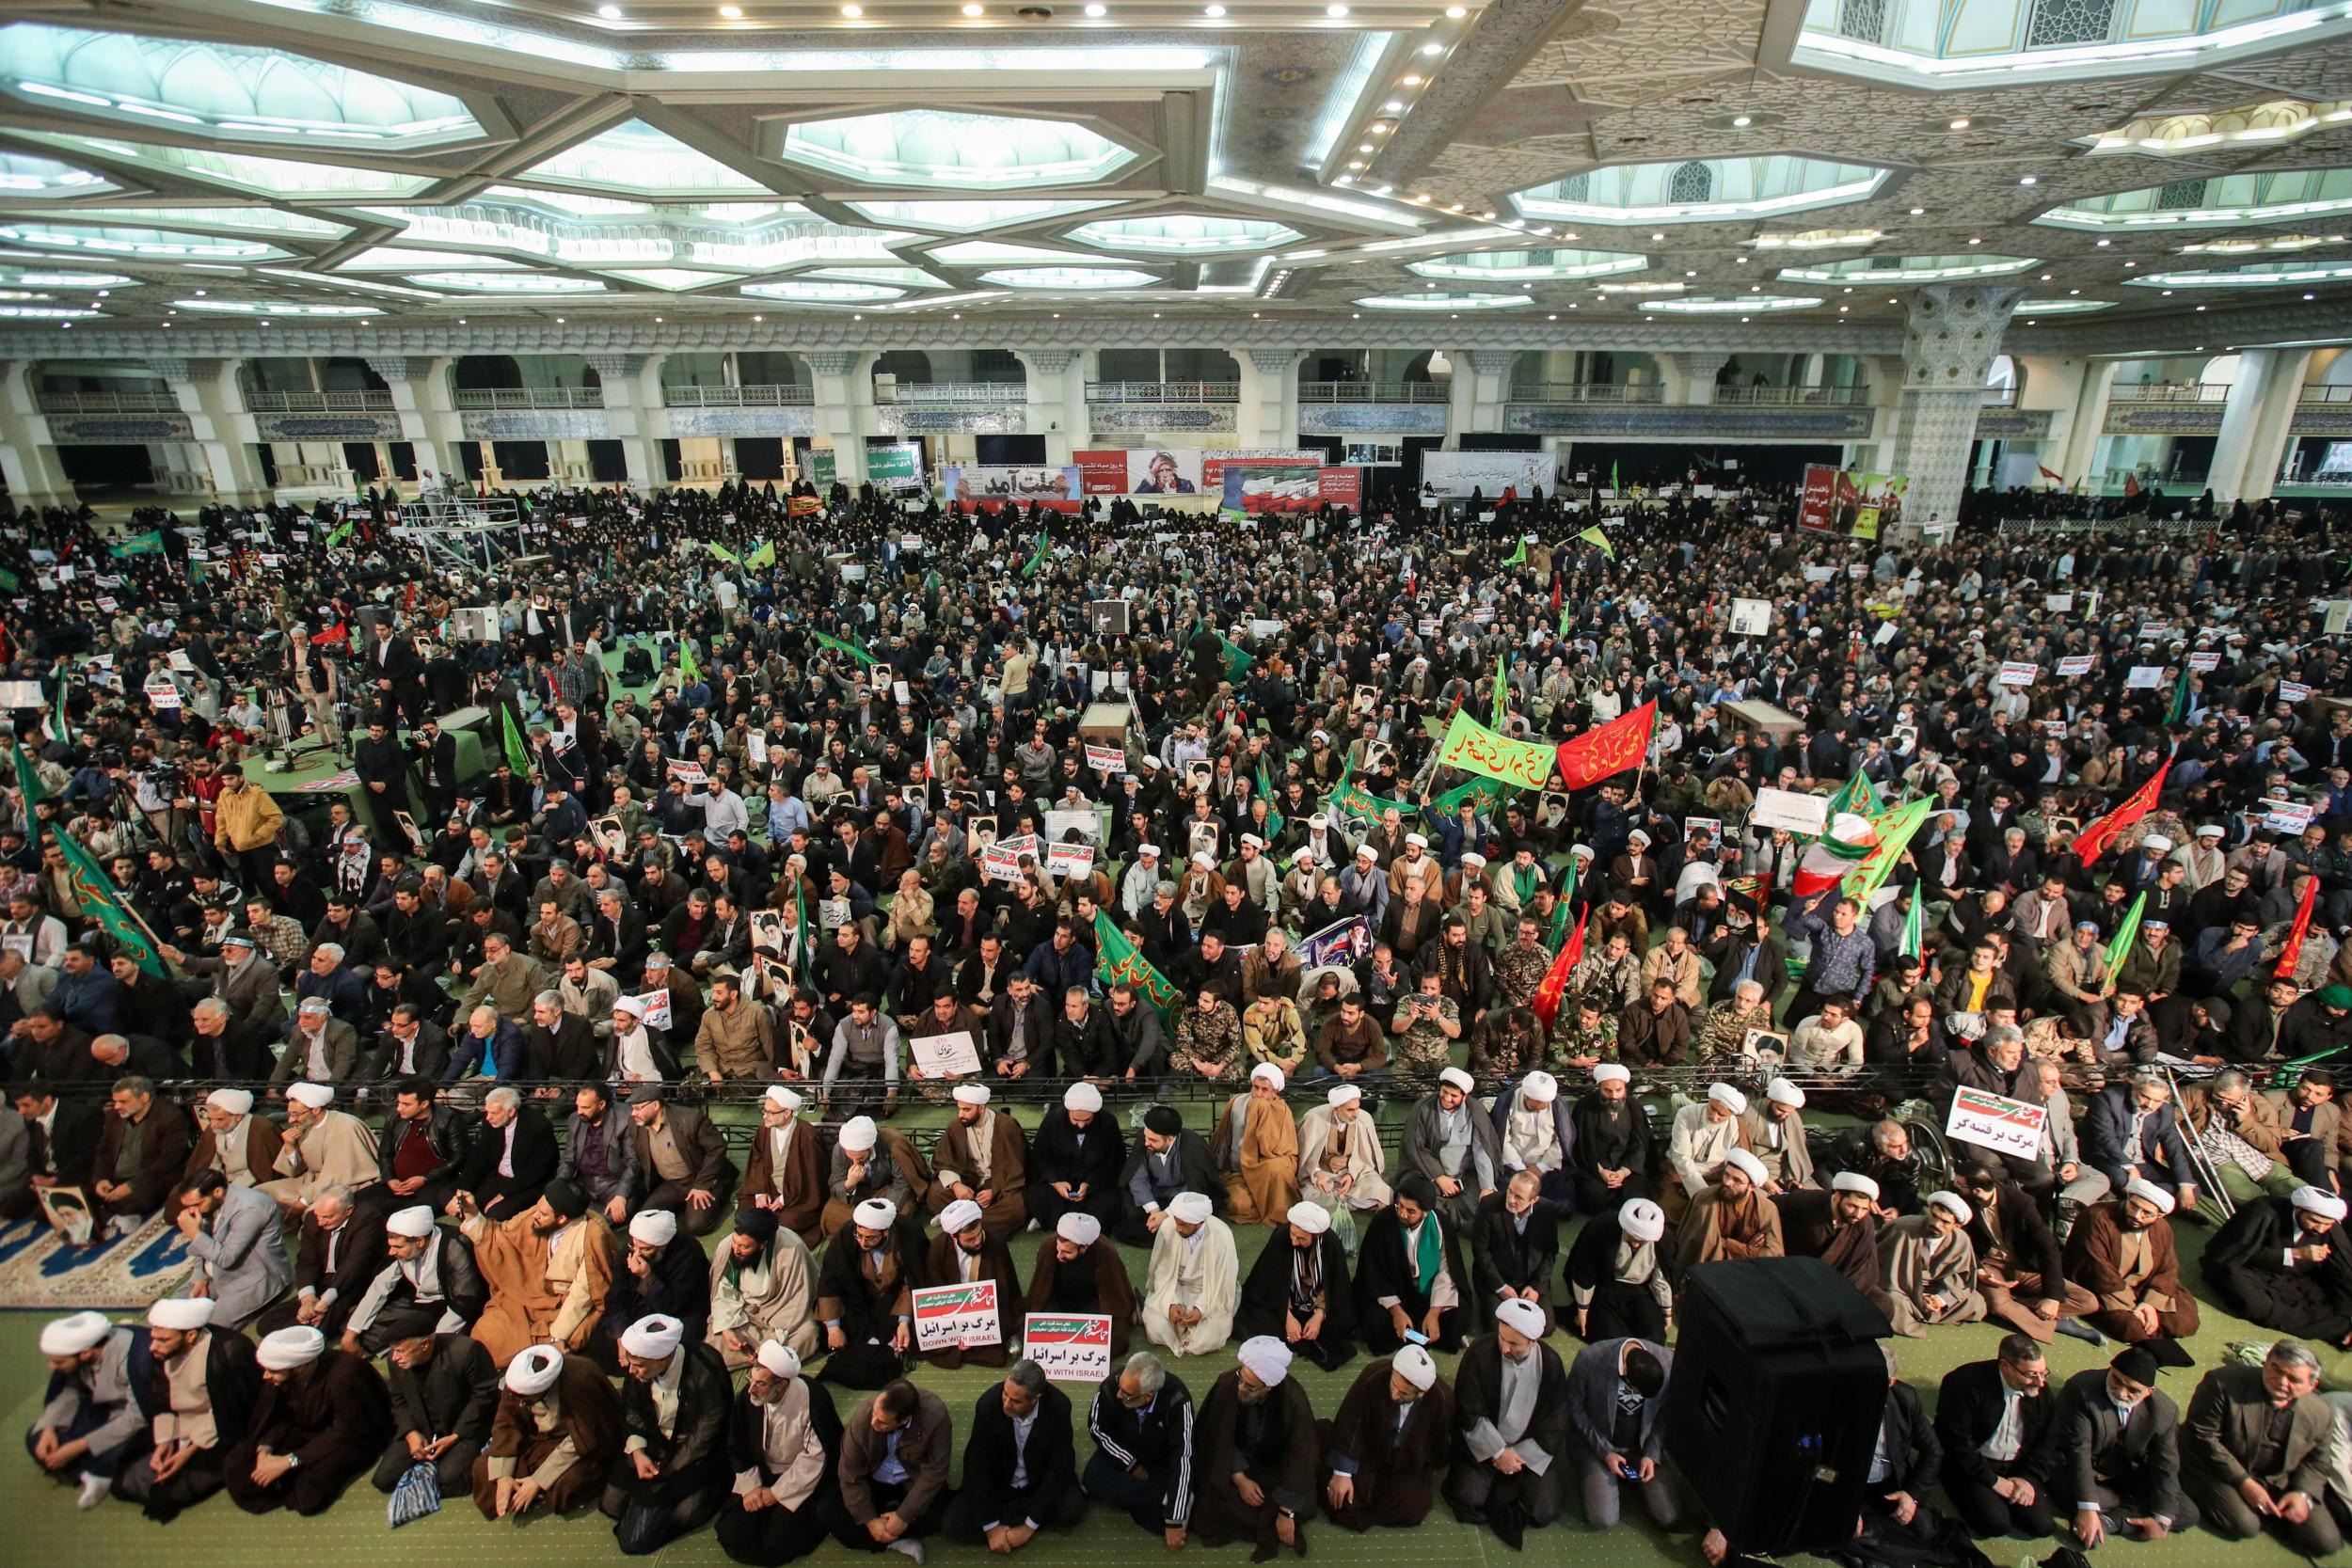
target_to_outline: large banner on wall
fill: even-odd
[[[1141,448],[1125,451],[1125,492],[1134,495],[1192,495],[1201,492],[1203,470],[1203,452],[1198,449],[1168,449]]]
[[[868,479],[879,487],[894,489],[920,489],[924,487],[923,448],[918,442],[872,445],[866,449],[866,459]]]
[[[1261,459],[1235,459],[1221,464],[1222,511],[1246,515],[1311,511],[1326,504],[1361,508],[1361,471],[1351,467],[1326,467],[1316,462],[1295,462]]]
[[[1555,466],[1552,454],[1543,451],[1454,451],[1433,450],[1422,453],[1422,483],[1423,493],[1446,497],[1469,497],[1475,489],[1490,499],[1512,488],[1523,499],[1539,490],[1549,495],[1555,487]]]
[[[1054,511],[1074,512],[1080,503],[1082,482],[1079,467],[1031,466],[950,467],[944,471],[948,501],[969,507],[982,504],[996,505],[1010,502],[1025,508],[1034,503]]]
[[[1807,466],[1798,520],[1801,528],[1872,540],[1900,521],[1908,477],[1833,468],[1820,464]]]
[[[1225,465],[1230,464],[1320,467],[1327,454],[1317,449],[1207,449],[1146,447],[1124,449],[1102,449],[1075,451],[1073,459],[1080,477],[1080,493],[1087,496],[1178,496],[1188,495],[1221,496],[1226,488]]]

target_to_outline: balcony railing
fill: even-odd
[[[539,388],[459,389],[454,392],[455,406],[461,410],[530,410],[602,409],[605,405],[602,388],[543,387]]]
[[[999,383],[914,383],[899,381],[895,388],[895,401],[899,404],[998,404],[1025,402],[1027,394],[1025,382]]]
[[[1540,383],[1513,386],[1505,402],[1522,404],[1656,404],[1663,401],[1663,386],[1659,384],[1631,385]]]
[[[1239,384],[1235,382],[1200,381],[1089,381],[1085,388],[1089,403],[1133,404],[1227,404],[1239,402]]]
[[[1303,403],[1412,404],[1444,404],[1450,399],[1448,385],[1423,381],[1388,382],[1327,381],[1300,382],[1299,400]]]
[[[662,392],[665,405],[673,407],[756,407],[806,406],[814,404],[813,387],[800,384],[756,384],[734,386],[665,386]]]
[[[182,404],[169,389],[158,388],[153,390],[90,391],[85,392],[41,392],[39,401],[42,413],[73,414],[156,412],[179,412]]]
[[[360,389],[320,391],[248,391],[243,395],[248,413],[386,412],[396,408],[392,394],[388,390]]]
[[[1867,387],[1849,386],[1826,387],[1727,387],[1715,388],[1713,402],[1720,405],[1786,406],[1850,406],[1868,404],[1870,390]]]
[[[2110,389],[2109,402],[2137,404],[2162,403],[2218,404],[2226,402],[2231,389],[2231,383],[2188,384],[2147,383],[2131,385],[2118,385]]]
[[[1982,406],[1989,408],[2002,408],[2014,407],[2017,402],[2018,390],[2014,386],[2009,387],[1989,387],[1982,389],[1980,397]]]
[[[2307,385],[2300,389],[2298,403],[2304,405],[2320,405],[2352,404],[2352,385]]]

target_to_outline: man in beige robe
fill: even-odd
[[[1731,1085],[1719,1083],[1710,1086],[1704,1101],[1678,1108],[1671,1125],[1666,1154],[1671,1177],[1663,1185],[1659,1198],[1670,1223],[1678,1225],[1690,1208],[1716,1178],[1729,1150],[1743,1144],[1747,1097]]]
[[[1207,1195],[1186,1192],[1176,1196],[1168,1207],[1168,1223],[1161,1225],[1153,1237],[1143,1317],[1144,1331],[1151,1341],[1185,1355],[1213,1353],[1228,1341],[1238,1303],[1239,1279],[1237,1259],[1231,1228],[1215,1215]]]
[[[210,1091],[201,1107],[202,1129],[190,1153],[186,1174],[213,1168],[221,1172],[230,1185],[252,1187],[270,1178],[283,1139],[276,1123],[267,1117],[251,1115],[255,1098],[249,1089],[224,1087]]]
[[[1761,1192],[1767,1178],[1761,1163],[1748,1149],[1734,1148],[1725,1156],[1713,1181],[1694,1197],[1678,1231],[1678,1275],[1705,1262],[1786,1256],[1778,1208]]]
[[[1232,1097],[1213,1134],[1212,1149],[1228,1192],[1230,1222],[1241,1226],[1276,1224],[1301,1196],[1298,1177],[1299,1137],[1293,1113],[1280,1097],[1287,1080],[1279,1068],[1262,1063],[1252,1069],[1248,1092]]]
[[[582,1190],[560,1178],[548,1183],[536,1204],[523,1213],[499,1222],[481,1214],[467,1194],[456,1195],[463,1217],[459,1228],[473,1245],[476,1265],[490,1292],[486,1306],[470,1332],[502,1368],[530,1344],[552,1344],[565,1352],[581,1352],[590,1342],[601,1319],[612,1282],[615,1240],[601,1212],[592,1210]]]
[[[376,1183],[380,1176],[375,1137],[364,1123],[347,1113],[329,1109],[337,1093],[332,1085],[298,1082],[286,1088],[287,1124],[273,1168],[277,1176],[258,1188],[289,1212],[288,1218],[299,1218],[321,1193],[336,1185],[357,1191]]]
[[[1949,1191],[1937,1191],[1928,1198],[1924,1213],[1899,1218],[1880,1229],[1881,1283],[1891,1302],[1890,1320],[1899,1334],[1923,1338],[1928,1325],[1981,1322],[1987,1315],[1986,1304],[1977,1286],[1978,1262],[1974,1246],[1964,1228],[1973,1212],[1965,1199]]]
[[[1344,1084],[1328,1091],[1327,1105],[1311,1109],[1298,1124],[1298,1179],[1303,1198],[1337,1215],[1343,1209],[1368,1212],[1390,1203],[1392,1191],[1384,1178],[1384,1156],[1378,1131],[1361,1105],[1361,1091],[1354,1084]]]
[[[719,1352],[731,1370],[754,1364],[763,1339],[785,1344],[798,1356],[814,1357],[818,1345],[818,1326],[814,1319],[816,1267],[812,1254],[795,1231],[782,1225],[774,1210],[746,1206],[737,1211],[734,1232],[716,1248],[711,1259],[707,1342]]]
[[[941,1132],[933,1152],[933,1180],[926,1201],[934,1213],[960,1198],[979,1204],[986,1231],[999,1241],[1025,1227],[1026,1140],[1011,1115],[990,1110],[991,1088],[986,1084],[965,1083],[954,1089],[957,1119]]]
[[[1817,1186],[1802,1112],[1805,1102],[1804,1091],[1786,1078],[1774,1077],[1767,1086],[1762,1105],[1752,1102],[1741,1116],[1740,1141],[1763,1163],[1768,1174],[1767,1191],[1772,1195]]]

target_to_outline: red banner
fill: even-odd
[[[1808,465],[1805,470],[1803,493],[1798,516],[1799,527],[1807,531],[1831,531],[1840,470],[1825,465]]]
[[[2115,810],[2092,823],[2074,839],[2072,847],[2086,867],[2092,863],[2122,832],[2147,815],[2158,802],[2169,766],[2169,758],[2155,775]]]
[[[1324,467],[1319,473],[1319,494],[1322,504],[1346,507],[1359,511],[1362,503],[1362,474],[1360,468],[1350,467]]]
[[[1073,461],[1080,471],[1081,494],[1089,496],[1113,496],[1125,493],[1127,485],[1127,453],[1121,450],[1082,451],[1073,452]]]
[[[1557,751],[1557,768],[1568,790],[1580,789],[1640,765],[1651,741],[1656,715],[1655,700],[1562,745]]]

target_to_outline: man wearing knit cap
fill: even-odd
[[[521,1520],[539,1509],[560,1515],[597,1494],[619,1448],[621,1420],[618,1399],[605,1373],[584,1355],[566,1354],[544,1343],[521,1351],[507,1366],[488,1445],[474,1465],[472,1482],[474,1499],[485,1518]]]
[[[1304,1526],[1316,1510],[1315,1481],[1320,1447],[1312,1407],[1304,1387],[1290,1375],[1293,1355],[1279,1338],[1261,1337],[1247,1339],[1237,1350],[1238,1365],[1219,1377],[1202,1402],[1195,1439],[1199,1462],[1198,1495],[1189,1528],[1203,1544],[1214,1546],[1242,1540],[1255,1544],[1254,1561],[1267,1560],[1280,1544],[1304,1549]]]
[[[253,1117],[254,1096],[246,1089],[224,1087],[209,1092],[201,1108],[203,1125],[190,1152],[188,1169],[218,1169],[233,1186],[250,1187],[270,1179],[282,1141],[278,1124],[267,1117]]]
[[[2200,1516],[2180,1484],[2180,1416],[2175,1402],[2156,1386],[2160,1369],[2146,1347],[2129,1345],[2106,1367],[2075,1373],[2058,1395],[2053,1433],[2057,1457],[2052,1471],[2053,1512],[2085,1550],[2094,1549],[2109,1535],[2150,1541],[2194,1528]]]
[[[136,1331],[114,1325],[102,1312],[85,1311],[51,1321],[42,1330],[39,1346],[51,1370],[41,1409],[27,1432],[27,1447],[36,1462],[57,1481],[79,1482],[78,1507],[87,1509],[103,1499],[126,1466],[142,1462],[148,1444],[147,1423],[131,1386],[129,1364]]]
[[[1120,1217],[1122,1197],[1118,1178],[1127,1160],[1127,1150],[1116,1119],[1104,1114],[1103,1094],[1092,1083],[1077,1082],[1066,1087],[1058,1106],[1049,1108],[1029,1148],[1025,1196],[1027,1213],[1041,1227],[1051,1228],[1068,1212],[1082,1212],[1107,1225]]]
[[[366,1289],[346,1325],[341,1347],[346,1351],[378,1354],[393,1340],[425,1331],[462,1331],[481,1313],[489,1293],[474,1262],[471,1245],[457,1230],[437,1226],[431,1211],[419,1204],[396,1211],[386,1218],[388,1261]]]
[[[502,1367],[529,1344],[548,1343],[564,1351],[580,1351],[592,1342],[604,1314],[614,1276],[613,1233],[601,1213],[591,1209],[584,1190],[560,1177],[548,1182],[531,1209],[500,1222],[467,1209],[458,1228],[473,1246],[476,1265],[488,1291],[485,1307],[471,1331]]]
[[[1324,1370],[1334,1370],[1356,1354],[1354,1301],[1345,1251],[1333,1228],[1328,1210],[1304,1199],[1290,1209],[1283,1227],[1263,1246],[1242,1290],[1233,1331],[1242,1338],[1268,1337],[1282,1341],[1294,1355],[1303,1356]]]
[[[1591,1068],[1592,1089],[1578,1100],[1569,1116],[1575,1144],[1570,1164],[1577,1212],[1600,1212],[1631,1198],[1654,1196],[1651,1170],[1656,1144],[1646,1116],[1630,1092],[1630,1069],[1619,1063],[1602,1062]]]
[[[750,1374],[733,1407],[729,1462],[736,1471],[733,1492],[723,1499],[715,1526],[716,1539],[731,1560],[758,1568],[777,1568],[810,1553],[844,1522],[835,1470],[843,1429],[829,1391],[818,1381],[803,1376],[803,1358],[789,1347],[771,1338],[759,1344],[750,1358]]]
[[[1980,1322],[1987,1316],[1984,1301],[1977,1287],[1978,1259],[1966,1228],[1975,1212],[1970,1203],[1956,1193],[1947,1190],[1931,1193],[1921,1214],[1901,1216],[1886,1226],[1880,1238],[1882,1284],[1893,1309],[1889,1316],[1897,1332],[1911,1337],[1922,1337],[1930,1325]]]
[[[1761,1163],[1745,1148],[1734,1148],[1726,1154],[1713,1180],[1693,1200],[1677,1231],[1677,1278],[1699,1264],[1718,1260],[1781,1257],[1784,1251],[1778,1211],[1762,1190],[1766,1176]]]
[[[1457,1366],[1454,1385],[1456,1451],[1443,1488],[1457,1521],[1491,1528],[1503,1542],[1518,1550],[1525,1530],[1551,1524],[1563,1511],[1571,1438],[1567,1375],[1557,1353],[1542,1341],[1545,1315],[1533,1303],[1510,1302],[1498,1307],[1496,1330],[1470,1342]]]
[[[1143,1328],[1149,1338],[1182,1354],[1208,1354],[1228,1340],[1237,1307],[1238,1267],[1232,1231],[1223,1220],[1214,1217],[1212,1201],[1203,1193],[1179,1194],[1166,1208],[1167,1220],[1153,1235],[1143,1315]]]
[[[331,1508],[346,1485],[375,1463],[393,1433],[388,1390],[373,1364],[359,1354],[329,1347],[319,1329],[299,1324],[265,1335],[255,1353],[262,1383],[243,1437],[223,1455],[223,1483],[232,1499],[246,1513],[264,1513],[284,1506],[307,1517]]]
[[[753,1135],[741,1192],[743,1201],[775,1213],[780,1225],[793,1231],[810,1247],[823,1241],[822,1215],[825,1203],[824,1166],[816,1129],[798,1120],[804,1102],[801,1092],[780,1084],[768,1086],[761,1103],[761,1129]]]
[[[965,1083],[955,1088],[956,1120],[941,1132],[933,1152],[934,1180],[926,1200],[935,1214],[959,1198],[979,1206],[988,1233],[1000,1240],[1023,1229],[1028,1217],[1025,1203],[1027,1142],[1012,1116],[991,1109],[992,1091],[988,1085]]]
[[[619,1268],[614,1270],[596,1344],[599,1361],[610,1355],[615,1368],[622,1366],[618,1353],[628,1326],[648,1316],[665,1315],[682,1322],[688,1339],[699,1344],[707,1336],[710,1309],[708,1259],[692,1240],[681,1237],[677,1216],[667,1210],[644,1210],[631,1219]]]
[[[1136,1291],[1117,1247],[1105,1239],[1101,1223],[1090,1214],[1075,1212],[1064,1214],[1052,1234],[1041,1240],[1033,1260],[1025,1300],[1028,1313],[1104,1314],[1111,1320],[1113,1359],[1124,1356],[1136,1309]]]
[[[652,1314],[634,1321],[621,1335],[623,1442],[620,1454],[608,1470],[600,1507],[615,1522],[614,1536],[624,1555],[644,1555],[702,1526],[718,1513],[730,1482],[728,1431],[733,1396],[730,1379],[718,1354],[674,1316]]]
[[[1565,1267],[1576,1334],[1591,1343],[1629,1336],[1662,1342],[1675,1303],[1668,1275],[1672,1263],[1670,1249],[1661,1245],[1666,1228],[1662,1210],[1651,1199],[1634,1198],[1589,1219],[1571,1246]]]
[[[1394,1205],[1377,1213],[1366,1227],[1357,1265],[1357,1321],[1365,1343],[1378,1353],[1394,1353],[1417,1331],[1424,1342],[1445,1352],[1457,1349],[1476,1314],[1466,1307],[1470,1279],[1463,1266],[1458,1238],[1437,1212],[1435,1186],[1417,1172],[1399,1180]]]
[[[750,1364],[762,1342],[773,1340],[801,1357],[814,1357],[818,1345],[818,1327],[814,1318],[816,1262],[797,1234],[782,1227],[774,1211],[746,1205],[737,1211],[734,1231],[710,1258],[708,1340],[731,1370]]]
[[[215,1305],[210,1299],[176,1297],[158,1301],[149,1309],[144,1344],[135,1336],[125,1366],[135,1402],[148,1418],[151,1451],[132,1461],[117,1475],[115,1496],[142,1505],[149,1518],[165,1523],[222,1489],[226,1450],[244,1436],[262,1385],[252,1341],[234,1329],[211,1327]]]
[[[818,1266],[816,1312],[829,1353],[824,1374],[826,1381],[852,1387],[878,1387],[898,1376],[914,1345],[911,1290],[924,1283],[925,1243],[920,1227],[885,1199],[870,1198],[857,1205],[850,1223],[827,1246]]]
[[[2197,1303],[2183,1286],[2169,1219],[2175,1202],[2171,1189],[2135,1177],[2117,1199],[2090,1206],[2080,1214],[2068,1237],[2063,1256],[2066,1276],[2097,1297],[2100,1308],[2086,1319],[2098,1331],[2132,1343],[2146,1343],[2161,1366],[2189,1367],[2195,1360],[2177,1341],[2196,1333],[2200,1321]]]
[[[174,1221],[198,1266],[188,1292],[212,1297],[218,1305],[215,1322],[235,1328],[248,1323],[285,1292],[294,1272],[280,1236],[280,1212],[277,1205],[252,1186],[233,1186],[217,1169],[199,1168],[179,1182],[173,1195]]]
[[[2346,1201],[2327,1189],[2305,1184],[2285,1197],[2263,1196],[2241,1204],[2229,1221],[2208,1242],[2201,1262],[2203,1282],[2218,1303],[2243,1318],[2290,1336],[2341,1347],[2352,1337],[2352,1238],[2345,1229]]]
[[[1214,1209],[1222,1207],[1226,1195],[1206,1139],[1185,1128],[1181,1114],[1170,1106],[1153,1105],[1144,1113],[1143,1127],[1120,1175],[1121,1207],[1114,1234],[1123,1244],[1149,1247],[1158,1227],[1164,1223],[1167,1205],[1179,1194],[1188,1191],[1207,1194]]]
[[[940,1233],[930,1241],[927,1250],[925,1279],[931,1285],[970,1284],[992,1280],[996,1287],[999,1338],[995,1345],[974,1348],[948,1346],[923,1353],[933,1365],[951,1370],[967,1363],[994,1367],[1005,1366],[1021,1335],[1016,1304],[1023,1298],[1016,1271],[1006,1243],[987,1230],[979,1205],[968,1199],[956,1199],[940,1212]]]
[[[1409,1344],[1390,1357],[1374,1360],[1356,1377],[1333,1419],[1318,1423],[1319,1475],[1327,1512],[1335,1524],[1358,1532],[1376,1528],[1409,1528],[1423,1522],[1435,1501],[1438,1474],[1447,1460],[1454,1435],[1454,1398],[1427,1350]]]

